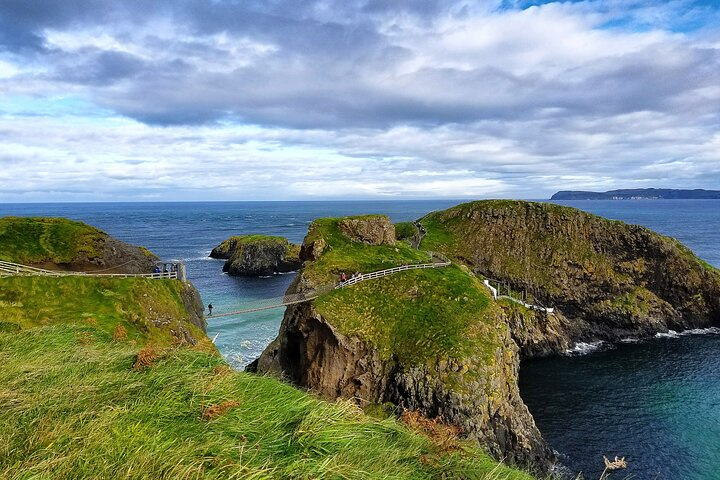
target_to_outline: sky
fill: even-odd
[[[598,190],[650,187],[720,189],[720,0],[597,0],[554,2],[516,0],[455,1],[451,0],[234,0],[1,0],[0,5],[0,202],[393,199],[440,198],[547,198],[557,190]]]

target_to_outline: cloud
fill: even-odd
[[[624,0],[552,3],[523,1],[471,2],[353,0],[212,2],[194,0],[149,2],[84,0],[72,2],[6,0],[0,8],[0,128],[1,163],[34,165],[27,191],[39,196],[62,191],[82,199],[138,197],[247,198],[361,196],[545,196],[562,187],[623,186],[712,186],[718,184],[720,34],[719,9],[707,3],[682,0],[663,2]],[[0,200],[18,197],[5,189]],[[86,186],[75,191],[66,182]],[[182,189],[172,186],[180,178]]]

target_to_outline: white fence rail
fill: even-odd
[[[373,272],[365,274],[360,274],[338,284],[335,288],[338,289],[357,284],[363,281],[379,278],[387,276],[404,271],[418,269],[439,268],[449,266],[452,262],[446,261],[433,263],[405,265],[383,270]]]
[[[180,278],[180,271],[184,269],[184,265],[177,263],[173,263],[177,266],[176,270],[152,273],[139,273],[135,274],[129,273],[99,273],[87,272],[65,271],[57,271],[28,266],[0,260],[0,277],[13,276],[44,276],[59,277],[72,276],[95,277],[126,278],[131,278],[168,279],[176,279]]]

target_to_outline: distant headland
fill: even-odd
[[[643,200],[648,199],[720,199],[720,191],[716,190],[695,189],[691,190],[685,189],[670,189],[643,188],[639,189],[621,189],[604,192],[576,191],[559,191],[552,196],[550,200],[634,200],[639,199]]]

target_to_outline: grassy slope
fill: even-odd
[[[481,353],[489,357],[499,342],[493,322],[494,316],[487,315],[490,304],[489,296],[475,279],[456,266],[429,270],[414,270],[379,279],[361,283],[355,286],[332,292],[316,301],[316,309],[338,329],[348,335],[354,335],[373,342],[385,358],[395,355],[399,360],[413,364],[433,363],[439,359],[451,357],[461,359],[473,354]]]
[[[276,477],[315,478],[472,478],[528,478],[522,474],[496,466],[485,456],[468,449],[447,456],[423,436],[409,432],[392,420],[371,420],[348,404],[328,404],[274,380],[231,372],[219,357],[185,348],[168,350],[156,365],[139,372],[131,368],[136,350],[128,344],[112,342],[107,334],[90,327],[55,326],[32,329],[18,334],[0,334],[0,353],[5,366],[0,373],[0,478],[25,478],[35,475],[46,478],[260,478]],[[224,404],[230,406],[224,414],[211,419],[210,407]]]
[[[194,338],[207,338],[198,328],[188,322],[188,315],[180,296],[182,284],[175,280],[154,280],[141,278],[31,277],[0,277],[0,326],[9,329],[11,324],[24,328],[46,325],[81,323],[96,325],[105,332],[113,332],[119,325],[126,330],[129,339],[142,344],[146,343],[167,344],[173,339],[167,331],[179,322],[192,333]],[[158,328],[149,318],[170,322]]]
[[[144,369],[132,368],[140,347],[130,339],[115,341],[102,325],[66,320],[14,331],[0,330],[0,474],[0,478],[315,478],[450,478],[529,479],[525,474],[495,464],[487,455],[465,443],[449,452],[419,433],[414,433],[392,419],[381,420],[368,417],[348,403],[329,404],[273,379],[231,371],[219,355],[196,348],[172,346],[152,348],[158,360]]]
[[[39,263],[48,261],[59,264],[71,262],[78,254],[82,253],[91,258],[99,255],[96,249],[106,236],[102,231],[82,223],[59,218],[36,218],[2,217],[0,221],[0,259],[20,263]]]

